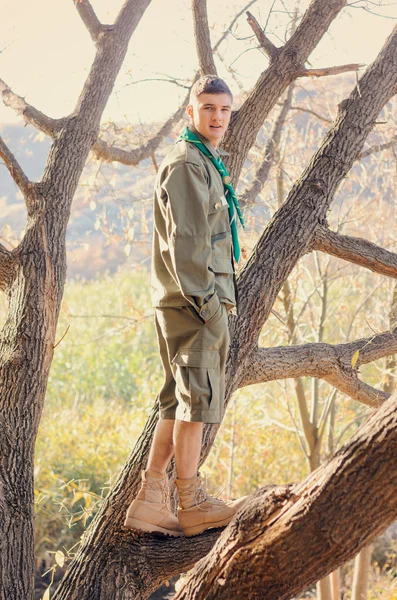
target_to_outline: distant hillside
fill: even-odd
[[[155,170],[151,160],[143,161],[138,168],[132,169],[123,165],[99,163],[90,158],[84,171],[74,199],[67,235],[68,257],[68,276],[88,279],[106,271],[112,272],[128,260],[132,265],[147,258],[150,253],[150,222],[152,190]],[[41,178],[51,143],[49,139],[31,126],[14,124],[0,126],[1,134],[30,179],[35,182]],[[23,197],[4,166],[0,183],[0,231],[3,238],[5,233],[13,239],[19,239],[26,224],[26,212]],[[137,203],[144,203],[148,223],[143,234],[140,221],[134,222],[134,216],[125,223],[120,214],[131,210]],[[130,252],[127,258],[124,242],[126,226],[131,231],[131,223],[135,226],[134,239],[130,246]],[[164,148],[173,143],[170,138],[163,144]],[[131,148],[140,142],[133,140]],[[160,149],[159,160],[165,151]],[[136,212],[140,216],[142,205]]]
[[[156,152],[155,163],[149,158],[134,169],[117,163],[100,163],[90,157],[84,170],[75,195],[67,235],[68,259],[68,277],[90,279],[103,272],[114,272],[120,265],[127,263],[133,268],[138,261],[149,265],[152,223],[152,192],[156,166],[173,143],[173,137],[168,137]],[[285,138],[288,142],[289,153],[287,159],[294,178],[300,175],[302,152],[314,152],[327,129],[336,115],[338,103],[345,98],[355,84],[354,76],[347,75],[319,80],[301,80],[296,85],[293,104],[295,108],[305,108],[306,112],[292,110],[285,125]],[[32,181],[39,181],[43,172],[51,141],[31,126],[21,124],[0,125],[0,133]],[[26,223],[26,212],[22,196],[4,165],[0,182],[0,236],[16,244],[20,238]],[[102,126],[101,137],[126,149],[132,149],[146,142],[159,128],[158,124],[142,124],[138,125],[109,123]],[[255,161],[259,160],[271,129],[273,117],[281,110],[277,104],[260,134],[246,162],[246,167],[239,188],[243,189],[252,179],[256,168]],[[267,199],[275,197],[274,182],[271,177],[259,201],[249,210],[254,217],[252,228],[257,229],[263,227],[263,219],[267,220],[271,216]],[[391,191],[385,190],[382,198],[388,202]],[[377,170],[379,190],[382,182],[382,173]],[[353,183],[350,193],[355,193]]]

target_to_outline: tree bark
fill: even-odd
[[[217,72],[213,56],[208,23],[207,8],[207,0],[192,0],[192,6],[193,22],[195,30],[195,36],[200,76],[210,74],[216,75]]]
[[[175,595],[174,600],[230,600],[237,589],[241,598],[276,600],[287,600],[331,572],[340,564],[353,557],[357,550],[368,543],[397,518],[397,460],[397,397],[393,396],[370,418],[345,447],[338,451],[334,458],[321,466],[301,483],[283,491],[261,491],[252,498],[223,533],[208,556],[199,562],[186,579],[183,589]]]

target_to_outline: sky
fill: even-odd
[[[71,0],[0,0],[0,76],[14,91],[43,112],[54,118],[65,116],[72,111],[87,76],[94,57],[95,47]],[[167,82],[141,80],[177,78],[188,84],[197,68],[190,0],[152,0],[131,41],[127,56],[102,120],[126,121],[133,124],[164,120],[176,109],[187,90]],[[373,61],[397,22],[397,3],[392,0],[377,2],[351,2],[353,6],[344,10],[332,25],[310,58],[310,67],[322,67],[354,62],[368,64]],[[237,91],[239,85],[248,91],[267,64],[267,58],[256,47],[256,42],[243,14],[222,48],[223,63],[218,58],[219,74],[227,80],[233,91]],[[276,45],[281,45],[290,18],[284,8],[290,9],[296,4],[285,0],[259,0],[250,9]],[[212,42],[216,42],[228,26],[234,15],[246,5],[249,0],[207,0]],[[122,4],[121,0],[91,0],[100,21],[111,24]],[[20,121],[13,110],[5,107],[0,102],[0,124]],[[362,6],[370,6],[375,15],[363,10]],[[300,6],[303,11],[310,2],[302,1]]]

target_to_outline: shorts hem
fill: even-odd
[[[221,422],[222,418],[218,411],[202,410],[194,410],[184,409],[186,410],[176,411],[176,419],[181,421],[192,422],[199,422],[209,424],[218,424]]]

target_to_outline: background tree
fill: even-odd
[[[122,160],[128,165],[137,159],[137,152],[127,152],[98,139],[100,119],[125,54],[128,41],[150,1],[127,1],[112,26],[100,24],[88,0],[76,5],[98,51],[74,112],[66,118],[51,120],[14,93],[1,81],[2,98],[53,139],[42,181],[31,183],[3,141],[0,146],[0,154],[24,196],[28,213],[27,229],[21,244],[12,252],[0,247],[0,282],[8,297],[9,310],[2,334],[0,367],[2,420],[0,478],[0,508],[3,543],[0,597],[28,598],[32,596],[33,549],[32,506],[33,449],[54,348],[55,331],[65,280],[65,236],[73,195],[90,149],[107,160]],[[323,344],[271,349],[258,348],[258,338],[281,288],[300,257],[316,248],[395,277],[397,256],[370,243],[331,232],[326,225],[326,214],[337,188],[357,158],[383,106],[397,91],[397,34],[395,30],[379,56],[344,103],[323,144],[262,235],[239,276],[241,307],[239,317],[230,320],[232,343],[229,357],[226,402],[237,388],[272,379],[305,375],[323,378],[358,401],[377,407],[388,395],[358,380],[357,367],[395,352],[396,338],[392,331],[330,348]],[[306,547],[302,534],[297,535],[295,524],[305,526],[305,515],[316,514],[320,504],[322,523],[334,524],[333,500],[345,477],[356,477],[356,495],[341,499],[340,530],[326,539],[327,557],[316,561],[311,551],[300,555],[299,574],[280,580],[280,571],[272,568],[270,556],[277,548],[277,536],[270,540],[272,550],[266,563],[268,598],[284,598],[321,577],[369,541],[397,515],[396,501],[391,492],[397,475],[395,465],[388,470],[378,468],[387,452],[395,456],[396,445],[395,402],[389,399],[356,438],[325,467],[317,470],[309,479],[293,487],[261,492],[252,502],[243,516],[225,531],[214,551],[197,570],[210,568],[226,598],[234,578],[217,575],[225,566],[220,554],[233,562],[241,589],[258,552],[263,556],[261,527],[271,538],[286,513],[285,539],[291,534],[290,552],[295,556],[294,543]],[[194,540],[169,541],[160,546],[154,538],[121,531],[122,515],[139,482],[139,473],[149,447],[157,416],[155,408],[136,446],[113,489],[97,515],[55,598],[143,598],[164,579],[189,567],[212,546],[218,533],[210,532]],[[249,15],[262,48],[268,54],[270,63],[238,111],[234,113],[225,145],[232,155],[228,165],[235,182],[259,130],[282,93],[298,77],[329,74],[329,69],[310,72],[304,65],[317,44],[346,2],[314,0],[285,44],[278,49]],[[208,49],[208,30],[202,0],[193,2],[200,63],[205,70],[204,46]],[[352,502],[362,505],[365,494],[373,494],[374,481],[382,490],[382,512],[371,505],[361,517],[363,532],[352,521]],[[324,545],[322,524],[313,518],[310,533],[314,548]],[[208,454],[218,427],[206,427],[202,459]],[[234,549],[247,546],[255,521],[259,535],[244,557]],[[199,598],[205,581],[200,580],[200,591],[193,576],[186,587]],[[257,580],[253,577],[250,592],[254,598],[263,582],[260,568]],[[345,536],[347,524],[355,529],[349,537]],[[15,577],[15,563],[19,565],[20,577]],[[347,69],[343,66],[330,71],[336,73]],[[232,554],[222,555],[228,544]],[[266,521],[271,514],[274,528]]]

